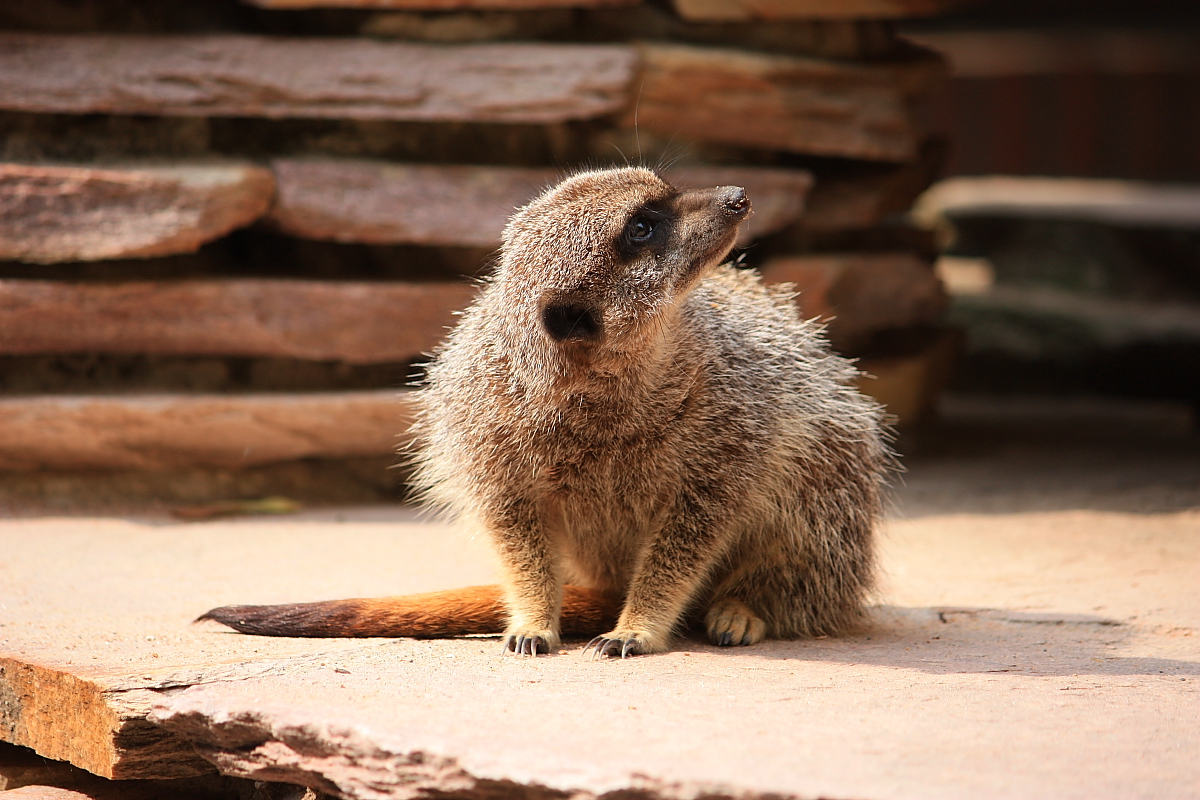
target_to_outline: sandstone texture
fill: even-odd
[[[380,10],[429,11],[483,10],[509,11],[569,7],[587,8],[632,5],[641,0],[246,0],[253,5],[270,9],[341,8],[354,8]]]
[[[963,4],[964,0],[688,0],[674,0],[673,4],[677,12],[686,19],[698,21],[729,21],[802,19],[894,19],[941,14]]]
[[[805,230],[816,232],[829,232],[865,229],[876,226],[889,216],[906,211],[936,178],[943,159],[943,147],[927,142],[913,161],[897,165],[859,164],[844,172],[820,176],[808,196],[802,225]]]
[[[203,244],[254,221],[268,210],[274,191],[272,174],[263,168],[242,164],[204,164],[161,166],[97,167],[0,163],[0,258],[38,263],[148,257],[193,252]],[[0,83],[5,82],[5,69],[0,66]],[[0,61],[4,60],[4,44],[0,41]]]
[[[454,313],[469,304],[477,289],[466,283],[383,283],[234,279],[106,284],[27,280],[0,280],[0,354],[106,353],[280,357],[338,361],[357,364],[409,361],[433,349],[456,320]]]
[[[346,458],[387,455],[395,451],[412,418],[402,389],[369,391],[291,394],[70,395],[11,396],[0,398],[0,470],[81,470],[160,469],[203,466],[228,468],[245,467],[304,458]]]
[[[649,44],[642,46],[643,72],[636,113],[631,108],[623,121],[660,134],[703,141],[812,154],[897,162],[912,160],[918,152],[920,134],[911,113],[911,102],[944,77],[945,63],[934,54],[922,52],[903,61],[866,64],[669,44]]]
[[[493,577],[490,555],[460,532],[429,523],[415,524],[409,511],[365,511],[304,514],[260,530],[258,522],[167,523],[163,520],[61,519],[0,520],[0,611],[0,739],[31,748],[48,758],[66,761],[100,776],[123,779],[180,778],[211,772],[213,767],[195,755],[190,745],[145,720],[153,702],[185,686],[214,681],[239,681],[254,676],[337,663],[343,653],[357,649],[390,648],[394,643],[246,638],[194,627],[190,621],[212,606],[244,600],[271,602],[360,593],[389,593],[395,586],[432,589],[461,580],[485,582]],[[327,563],[306,576],[295,570],[302,564],[313,568],[312,555]],[[374,582],[359,567],[377,560],[381,568]]]
[[[913,216],[923,224],[932,226],[950,217],[988,216],[1045,219],[1083,220],[1102,224],[1137,227],[1142,226],[1193,229],[1200,224],[1200,189],[1184,185],[1156,185],[1140,181],[1006,176],[969,177],[959,176],[941,181],[922,197],[913,210]]]
[[[318,159],[278,159],[271,163],[279,184],[278,199],[268,218],[271,224],[285,233],[306,238],[384,244],[398,243],[452,246],[499,247],[504,226],[515,209],[524,205],[562,177],[561,171],[550,169],[400,164],[366,161]],[[729,184],[744,185],[754,204],[754,215],[743,228],[742,243],[779,230],[800,219],[812,177],[806,171],[747,167],[715,167],[666,169],[667,178],[681,186],[700,187]]]
[[[1188,415],[1151,404],[1020,403],[1007,399],[947,403],[941,424],[915,447],[883,537],[883,581],[872,628],[854,636],[723,651],[687,637],[671,653],[619,662],[581,659],[581,642],[567,643],[565,654],[531,659],[500,657],[495,638],[446,641],[268,639],[188,623],[211,605],[378,595],[488,582],[496,571],[482,544],[455,526],[417,522],[404,508],[338,509],[281,519],[177,524],[158,518],[30,518],[0,520],[0,736],[105,775],[160,778],[204,769],[197,755],[227,774],[305,785],[343,798],[522,797],[768,798],[1190,798],[1199,782],[1200,606],[1194,584],[1200,561],[1200,453]]]
[[[0,108],[41,113],[89,113],[482,122],[549,123],[596,117],[624,108],[637,64],[637,52],[623,45],[493,44],[446,46],[362,40],[275,38],[234,35],[125,36],[96,34],[72,36],[0,33]]]
[[[767,262],[761,270],[766,283],[792,283],[798,292],[797,303],[804,318],[826,320],[830,339],[837,351],[857,355],[870,346],[872,338],[877,332],[937,323],[949,302],[944,287],[928,262],[910,253],[880,254],[829,254],[779,257]]]

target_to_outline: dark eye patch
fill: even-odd
[[[620,237],[620,249],[629,255],[644,247],[648,246],[660,238],[662,233],[666,226],[666,216],[653,210],[643,209],[633,214],[626,223]]]
[[[641,243],[649,240],[654,233],[657,226],[657,221],[643,214],[639,214],[630,219],[626,227],[626,234],[630,241],[636,243]]]

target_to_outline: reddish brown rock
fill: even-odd
[[[242,164],[209,164],[115,168],[13,164],[0,164],[0,258],[39,263],[158,256],[192,252],[207,242],[258,219],[269,207],[275,186],[269,170]]]
[[[352,8],[380,10],[437,11],[472,10],[526,10],[548,8],[575,7],[583,8],[634,5],[641,0],[245,0],[253,5],[270,9],[339,8]]]
[[[870,345],[872,336],[879,331],[929,324],[937,321],[947,305],[947,295],[929,263],[910,253],[887,254],[846,254],[781,257],[769,261],[762,269],[763,279],[769,283],[793,283],[798,291],[797,301],[803,317],[828,320],[828,331],[833,347],[844,354],[857,355]]]
[[[893,19],[940,14],[962,4],[966,0],[674,0],[675,10],[686,19],[700,21],[722,21],[808,19]]]
[[[242,467],[313,457],[338,458],[386,455],[394,451],[412,419],[402,389],[336,393],[223,395],[44,396],[15,396],[0,398],[0,470],[62,469],[75,470],[159,469],[186,467]]]
[[[363,161],[316,159],[279,159],[273,162],[279,188],[277,201],[268,218],[272,225],[289,234],[307,238],[354,242],[496,247],[510,215],[563,175],[561,171],[550,169],[400,164]],[[754,215],[743,228],[742,242],[780,230],[800,218],[812,178],[806,171],[747,167],[713,167],[667,169],[666,177],[680,186],[695,187],[731,184],[744,185],[754,205]]]
[[[946,387],[961,349],[960,331],[944,330],[930,343],[916,352],[902,356],[861,359],[857,365],[863,374],[855,381],[859,389],[882,404],[896,426],[904,428],[928,418],[935,411],[938,401]]]
[[[805,230],[820,233],[866,229],[876,226],[889,215],[906,211],[935,179],[943,161],[944,147],[935,142],[925,143],[913,161],[896,165],[862,164],[818,177],[809,196],[801,225]]]
[[[642,46],[643,72],[636,113],[631,108],[623,122],[665,135],[701,141],[813,154],[888,161],[910,161],[918,151],[919,133],[911,112],[911,102],[941,78],[946,68],[940,57],[926,51],[898,61],[868,64],[679,45],[655,44]]]
[[[294,117],[439,121],[547,123],[594,117],[616,111],[626,106],[638,59],[633,47],[613,45],[516,44],[438,45],[330,38],[310,39],[223,35],[201,36],[48,35],[0,33],[0,108],[43,113],[105,113],[203,116]]]
[[[29,785],[6,791],[4,795],[5,800],[96,800],[94,795],[78,791],[51,786]],[[109,797],[118,797],[115,793]]]
[[[364,283],[241,279],[111,284],[24,280],[0,280],[0,354],[102,353],[281,357],[340,361],[359,364],[407,361],[433,349],[456,320],[454,313],[470,303],[476,287],[457,283]]]

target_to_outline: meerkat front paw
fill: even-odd
[[[706,630],[711,641],[718,646],[751,645],[760,642],[765,638],[766,628],[765,621],[756,615],[746,604],[734,599],[728,598],[715,602],[708,611],[705,618]]]
[[[593,639],[584,649],[583,653],[586,657],[590,652],[591,658],[615,656],[619,656],[623,659],[633,655],[642,655],[667,651],[669,642],[648,632],[618,629]]]
[[[524,628],[507,630],[503,637],[502,655],[511,652],[517,655],[535,656],[541,654],[547,654],[557,649],[561,643],[560,635],[553,630],[545,629],[536,630]]]

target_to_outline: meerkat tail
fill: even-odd
[[[313,638],[357,638],[376,637],[443,638],[473,634],[499,634],[507,627],[508,615],[502,586],[488,585],[420,594],[370,599],[353,599],[261,606],[247,605],[213,608],[195,621],[213,620],[245,634]],[[565,585],[561,624],[563,636],[594,636],[614,626],[620,609],[620,598],[593,590]]]

